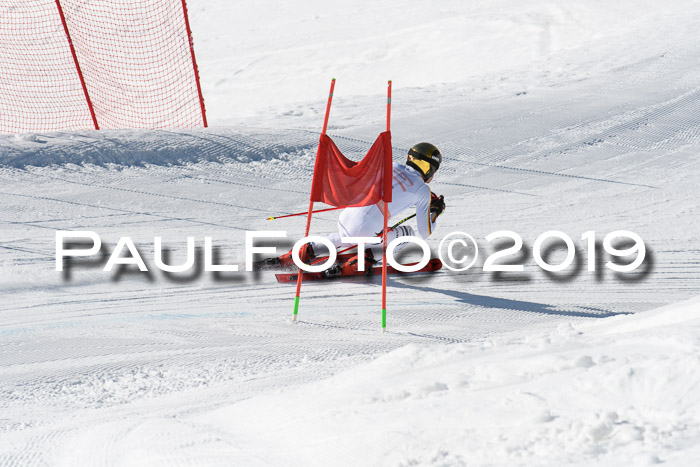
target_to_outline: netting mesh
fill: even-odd
[[[66,21],[63,25],[57,0],[4,0],[0,5],[0,132],[42,131],[95,128],[93,118],[80,78],[80,70],[99,128],[131,128],[202,127],[205,121],[186,22],[186,13],[183,0],[59,0]],[[79,67],[75,63],[65,29],[67,27]]]

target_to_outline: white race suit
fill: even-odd
[[[415,206],[418,232],[423,239],[428,239],[435,227],[435,223],[430,214],[431,192],[429,188],[418,171],[402,164],[393,164],[392,201],[388,204],[389,217],[396,215],[408,208]],[[338,224],[339,232],[331,234],[327,238],[338,248],[351,246],[341,241],[341,237],[373,237],[382,232],[384,224],[382,207],[383,201],[376,204],[360,207],[352,207],[344,209],[339,216]],[[399,232],[395,230],[389,233],[388,242],[401,235],[413,235],[413,229],[409,227]]]

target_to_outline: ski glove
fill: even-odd
[[[444,200],[444,196],[442,195],[438,196],[431,192],[431,204],[430,206],[431,222],[435,222],[438,216],[444,212],[446,206]]]

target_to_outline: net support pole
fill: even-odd
[[[299,306],[301,285],[303,280],[303,270],[299,268],[298,273],[296,290],[293,313],[293,322],[297,321],[298,310]],[[324,120],[322,135],[326,134],[332,100],[336,78],[332,78]],[[309,235],[311,219],[312,217],[314,203],[310,196],[309,209],[308,207],[307,219],[304,238]],[[317,159],[319,156],[320,144],[317,150]]]
[[[382,333],[386,332],[387,305],[386,304],[387,272],[387,258],[386,254],[387,246],[388,224],[389,211],[388,210],[388,203],[384,200],[383,207],[383,239],[382,276],[382,318],[381,316]],[[390,131],[391,99],[391,93],[392,81],[388,80],[387,97],[387,126],[386,131]],[[386,167],[383,169],[391,171],[391,167]]]
[[[186,0],[182,0],[182,5],[184,21],[186,29],[191,56],[197,90],[202,115],[203,127],[208,127],[203,96],[200,83],[200,79],[194,50],[193,39],[188,17],[188,13],[186,4]]]
[[[58,11],[74,62],[89,110],[95,129],[99,131],[99,126],[96,117],[92,102],[91,101],[77,56],[69,31],[62,7],[59,0],[55,0]]]

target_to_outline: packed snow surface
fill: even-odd
[[[700,299],[630,317],[610,318],[593,325],[560,324],[556,330],[455,345],[407,345],[366,364],[322,381],[307,384],[293,390],[262,395],[195,417],[201,432],[225,433],[226,442],[248,447],[241,454],[220,445],[234,459],[245,463],[254,452],[255,465],[284,465],[290,458],[302,465],[361,465],[370,458],[375,465],[510,465],[516,464],[589,465],[594,462],[610,465],[643,465],[661,463],[696,466],[700,460],[700,372]]]
[[[554,2],[501,0],[486,2],[241,2],[188,0],[210,128],[199,130],[137,130],[0,135],[0,465],[391,465],[700,465],[700,238],[700,74],[700,3],[687,1]],[[429,243],[434,252],[445,234],[464,230],[477,240],[481,254],[472,270],[417,277],[390,277],[388,291],[388,333],[380,333],[380,280],[366,278],[303,285],[298,324],[290,321],[295,288],[276,283],[273,273],[163,273],[154,267],[153,236],[161,236],[173,265],[185,261],[187,236],[195,237],[200,259],[205,237],[211,237],[222,263],[243,263],[245,230],[287,230],[289,240],[275,243],[282,251],[304,233],[303,217],[267,222],[267,216],[306,210],[317,141],[331,77],[338,78],[328,132],[348,157],[360,158],[385,126],[385,80],[393,78],[392,129],[395,162],[417,141],[432,141],[446,157],[431,189],[445,196],[447,206]],[[630,230],[643,238],[648,258],[635,273],[615,273],[605,266],[609,259],[599,247],[592,272],[584,232],[594,231],[598,242],[615,230]],[[54,270],[56,230],[90,230],[99,233],[104,247],[99,259],[77,261],[63,273]],[[576,261],[562,273],[546,273],[532,260],[534,239],[549,229],[566,232],[576,244]],[[523,273],[490,274],[481,269],[494,247],[484,237],[500,229],[518,232],[526,247],[511,259],[525,265]],[[121,236],[132,237],[150,270],[146,274],[130,266],[110,274],[101,268]],[[336,229],[335,212],[313,217],[312,234]],[[547,258],[553,265],[564,260],[564,251],[555,248]]]

